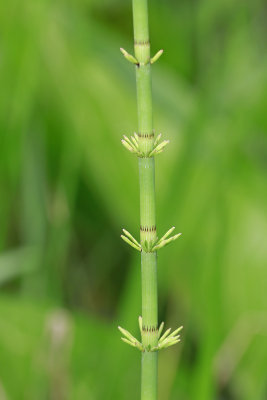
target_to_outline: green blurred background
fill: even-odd
[[[139,212],[138,172],[136,159],[120,145],[121,134],[131,134],[137,127],[134,68],[124,60],[119,51],[120,45],[132,52],[132,17],[130,0],[10,0],[0,4],[0,379],[0,400],[137,400],[140,392],[140,354],[120,341],[118,323],[138,335],[137,320],[141,310],[139,256],[120,239],[121,228],[125,227],[138,237]],[[184,326],[181,344],[159,354],[159,400],[267,400],[267,245],[267,184],[267,102],[266,3],[262,0],[151,0],[149,5],[152,54],[162,47],[166,52],[153,68],[154,125],[171,143],[163,154],[157,157],[157,223],[159,235],[174,225],[184,234],[177,243],[159,252],[159,314],[169,327]]]

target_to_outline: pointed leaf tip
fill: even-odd
[[[129,233],[131,232],[129,232],[125,229],[124,228],[122,229],[124,234],[135,244],[139,247],[141,248],[141,246],[139,242]]]
[[[139,251],[141,251],[141,246],[140,248],[138,244],[138,246],[127,237],[123,235],[120,235],[121,238],[128,244],[135,249]]]
[[[120,50],[125,58],[130,62],[134,64],[138,64],[138,62],[136,58],[132,55],[128,53],[125,49],[121,47]]]
[[[156,62],[161,56],[163,52],[163,49],[160,50],[151,58],[150,63],[152,64]]]

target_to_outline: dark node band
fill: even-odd
[[[149,46],[150,45],[150,41],[136,41],[135,39],[134,44],[134,45]]]
[[[156,326],[142,326],[142,331],[145,332],[156,332],[158,331],[158,327]]]
[[[148,227],[150,226],[142,226],[141,224],[140,228],[141,232],[156,232],[156,225],[152,226]]]
[[[154,132],[150,133],[138,133],[138,137],[140,138],[144,138],[149,139],[154,138]]]

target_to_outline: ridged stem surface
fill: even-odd
[[[150,53],[147,0],[133,0],[133,15],[135,56],[138,62],[136,69],[137,103],[138,119],[138,132],[140,148],[145,153],[153,149],[154,136],[152,114],[151,74]],[[141,251],[141,258],[142,300],[142,343],[147,348],[157,346],[158,342],[158,311],[157,288],[157,257],[156,252],[147,252]],[[154,157],[139,158],[140,203],[140,236],[141,244],[155,240],[156,236],[156,218],[155,195],[155,168]],[[157,400],[157,352],[143,351],[142,356],[141,379],[141,400]]]

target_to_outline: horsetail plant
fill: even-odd
[[[157,263],[157,251],[179,237],[181,233],[171,236],[175,228],[171,227],[159,240],[156,231],[155,182],[155,164],[154,157],[164,150],[169,141],[165,140],[161,141],[161,134],[156,136],[153,129],[152,112],[151,73],[151,64],[157,61],[164,51],[160,49],[154,57],[150,58],[150,49],[148,19],[148,9],[147,0],[132,0],[133,4],[134,48],[134,57],[122,48],[120,49],[125,58],[131,63],[135,65],[136,72],[138,127],[138,134],[134,133],[131,137],[123,136],[122,143],[125,148],[138,157],[139,167],[140,197],[140,243],[124,228],[121,238],[133,248],[141,253],[142,306],[142,314],[139,318],[139,326],[142,340],[137,340],[132,334],[123,328],[119,327],[124,342],[140,350],[142,355],[141,378],[141,400],[157,400],[157,393],[158,351],[171,346],[179,342],[181,327],[171,332],[170,327],[163,335],[164,322],[158,327]]]

